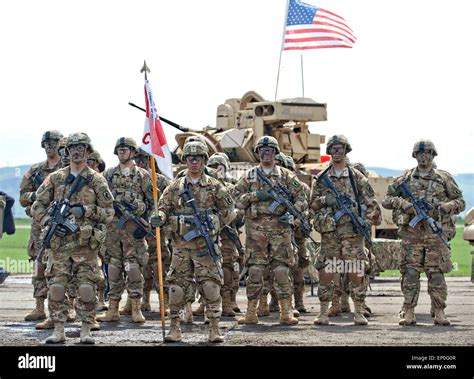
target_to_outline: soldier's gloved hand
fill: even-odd
[[[337,203],[335,195],[334,195],[331,193],[328,194],[324,196],[324,201],[327,206],[333,206]]]
[[[136,228],[134,232],[133,233],[134,238],[138,240],[144,238],[146,235],[146,231],[140,228]]]
[[[273,200],[273,196],[270,194],[268,190],[258,190],[256,191],[256,195],[258,199],[258,200],[263,202],[266,201]]]
[[[77,219],[79,219],[83,217],[85,212],[84,206],[80,204],[75,204],[71,206],[70,213],[72,215]]]
[[[35,201],[37,197],[36,192],[31,192],[30,199],[31,202],[34,202]]]
[[[286,213],[279,217],[278,220],[278,221],[280,224],[293,226],[294,224],[294,217],[287,212]]]
[[[438,208],[440,213],[443,214],[447,214],[451,212],[452,212],[454,207],[451,202],[443,202],[439,204],[439,208]]]
[[[406,200],[404,200],[401,205],[401,207],[406,214],[411,216],[415,216],[416,215],[416,211],[412,203]]]
[[[64,237],[68,235],[69,233],[68,229],[67,229],[61,225],[58,225],[58,226],[55,231],[55,235],[59,236],[60,237]]]
[[[151,224],[153,228],[157,228],[162,226],[163,224],[164,223],[162,218],[160,214],[153,216],[150,219],[150,224]]]

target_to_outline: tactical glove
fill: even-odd
[[[79,219],[83,217],[85,212],[84,206],[80,204],[73,204],[70,210],[70,214],[74,216],[77,219]]]
[[[266,201],[273,200],[273,196],[270,194],[268,190],[258,190],[257,192],[256,190],[256,195],[258,199],[258,200],[263,202]]]
[[[401,205],[401,207],[406,214],[412,216],[416,215],[416,211],[412,203],[406,200],[402,200]]]
[[[451,202],[443,202],[439,204],[439,212],[442,214],[447,214],[453,211],[454,206],[453,205]]]
[[[278,222],[283,225],[287,225],[292,226],[294,225],[294,217],[290,214],[287,211],[286,213],[279,217]]]
[[[58,226],[55,231],[55,235],[57,235],[59,237],[64,237],[68,235],[69,234],[69,230],[62,226],[63,225],[58,225]]]
[[[337,203],[335,195],[334,195],[331,193],[328,194],[324,196],[324,201],[327,206],[333,206]]]
[[[140,228],[136,228],[134,232],[133,233],[134,238],[138,240],[144,238],[146,235],[146,231]]]

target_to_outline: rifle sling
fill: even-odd
[[[356,186],[355,183],[352,171],[350,167],[348,167],[349,177],[351,186],[353,190],[356,200],[358,208],[358,213],[360,217],[362,216],[360,200],[359,194]]]

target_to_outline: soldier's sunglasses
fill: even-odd
[[[339,154],[343,154],[345,151],[345,147],[341,147],[337,148],[331,148],[329,149],[329,153],[332,155],[339,153]]]
[[[186,159],[185,157],[187,163],[197,162],[201,162],[204,158],[204,156],[200,155],[188,155],[190,156],[186,156]]]

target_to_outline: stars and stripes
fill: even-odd
[[[351,48],[355,42],[356,38],[353,32],[344,19],[334,13],[298,0],[290,0],[289,3],[283,46],[283,50],[300,50],[324,48]]]

